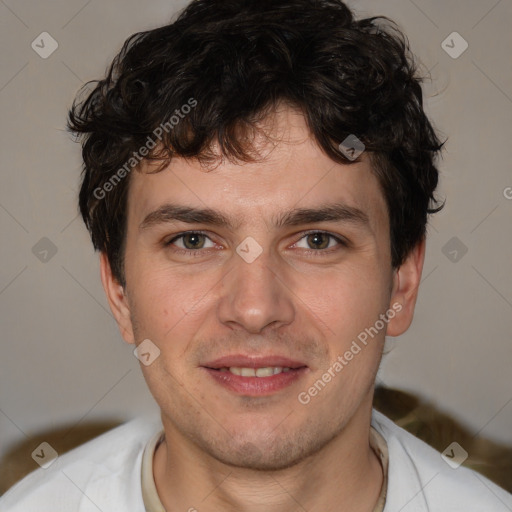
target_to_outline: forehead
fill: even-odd
[[[369,156],[363,154],[361,162],[345,165],[334,162],[323,152],[311,136],[302,115],[290,109],[284,109],[267,120],[262,132],[255,136],[253,144],[261,156],[257,162],[245,163],[230,162],[225,159],[212,168],[205,169],[197,160],[175,157],[167,168],[157,173],[147,173],[147,165],[141,167],[140,172],[132,172],[128,198],[128,222],[140,224],[148,214],[167,203],[178,204],[202,209],[209,208],[223,213],[239,225],[251,225],[278,218],[288,210],[300,208],[318,208],[325,204],[341,203],[364,212],[369,219],[372,231],[387,230],[388,222],[386,204],[376,176],[372,171]]]

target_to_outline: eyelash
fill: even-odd
[[[348,247],[348,243],[339,237],[328,232],[319,230],[311,230],[303,233],[299,240],[294,245],[309,235],[314,234],[323,234],[337,241],[341,247]],[[179,234],[164,243],[164,247],[172,247],[173,242],[177,241],[187,235],[191,235],[195,234],[204,236],[211,240],[207,233],[202,231],[187,231]],[[171,248],[175,252],[181,254],[193,256],[200,256],[203,251],[208,249],[199,249],[193,250],[177,248]],[[330,254],[337,248],[331,248],[329,249],[320,249],[314,250],[315,249],[304,250],[309,254],[314,254],[317,256],[325,256]]]

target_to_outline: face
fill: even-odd
[[[321,449],[371,406],[372,390],[386,332],[394,336],[409,327],[422,263],[421,246],[397,272],[391,268],[389,221],[384,197],[366,155],[359,164],[343,165],[332,162],[311,139],[302,116],[290,109],[276,113],[267,128],[274,141],[255,139],[263,161],[241,165],[225,162],[208,171],[195,160],[174,159],[166,170],[156,174],[134,173],[130,182],[125,262],[126,289],[113,280],[106,258],[102,256],[102,280],[125,341],[138,344],[149,338],[161,353],[149,366],[140,365],[150,390],[161,409],[166,432],[219,461],[239,467],[276,469],[290,466]]]

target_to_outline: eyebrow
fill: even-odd
[[[272,219],[275,227],[293,226],[323,222],[338,222],[343,221],[358,224],[364,227],[369,227],[369,219],[367,214],[358,208],[341,203],[335,203],[316,208],[299,208],[279,214]],[[240,221],[234,222],[222,213],[210,208],[197,208],[167,203],[146,215],[139,227],[140,230],[145,230],[160,224],[176,222],[182,222],[192,224],[203,224],[226,227],[232,231],[240,226]]]

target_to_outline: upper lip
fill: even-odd
[[[252,368],[275,367],[280,367],[299,368],[308,366],[302,362],[278,355],[258,356],[253,356],[237,354],[238,355],[227,355],[201,365],[202,366],[208,368],[216,369],[233,367]]]

